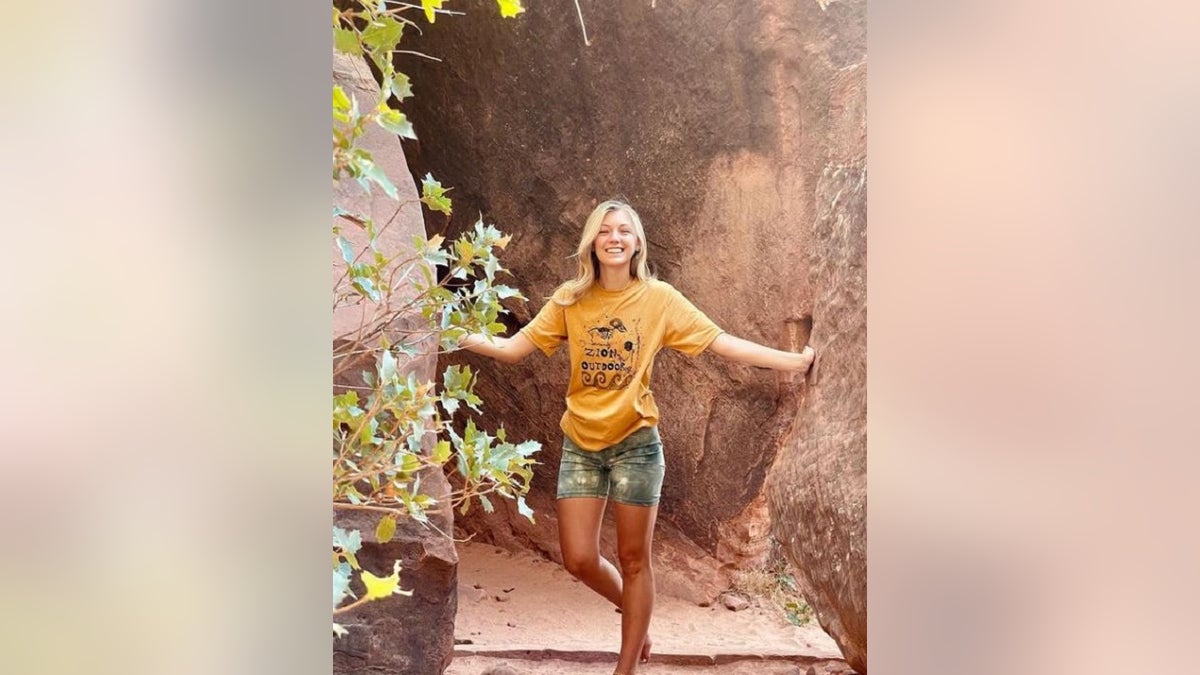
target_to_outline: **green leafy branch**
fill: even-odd
[[[332,7],[333,43],[338,52],[370,61],[377,73],[378,92],[364,102],[335,84],[332,90],[332,175],[335,182],[349,176],[368,194],[376,187],[399,204],[380,227],[370,217],[335,205],[333,237],[345,269],[334,284],[334,311],[360,310],[356,328],[334,338],[334,376],[371,364],[360,373],[362,384],[346,387],[332,398],[333,462],[333,508],[378,512],[375,539],[384,544],[394,537],[399,519],[406,518],[436,529],[429,515],[434,509],[451,508],[466,513],[475,499],[491,512],[491,495],[514,500],[520,513],[533,520],[526,502],[538,442],[509,443],[501,426],[492,436],[467,419],[461,437],[451,425],[464,408],[481,413],[482,400],[474,393],[475,377],[469,367],[449,366],[438,383],[420,381],[403,365],[414,356],[455,349],[459,337],[468,331],[493,335],[503,330],[501,301],[510,298],[524,299],[518,290],[498,282],[497,275],[506,272],[496,255],[512,238],[479,219],[474,228],[450,242],[439,235],[414,240],[412,253],[388,252],[379,239],[413,200],[400,200],[396,186],[360,142],[372,124],[403,138],[417,138],[410,120],[397,106],[414,94],[408,76],[394,68],[396,53],[424,55],[398,48],[406,29],[419,30],[417,11],[431,24],[440,15],[456,13],[442,8],[444,0],[421,0],[419,5],[389,0],[359,0],[349,7]],[[381,577],[361,568],[356,556],[362,545],[361,532],[333,527],[333,616],[345,614],[373,600],[412,593],[400,588],[400,561],[395,561],[391,575]],[[447,468],[462,477],[443,504],[421,489],[422,475]],[[448,189],[428,174],[422,179],[420,203],[448,217],[453,211]],[[512,18],[524,11],[520,0],[496,0],[502,17]],[[363,592],[360,598],[351,587],[356,574]],[[334,622],[333,633],[343,635],[346,629]]]

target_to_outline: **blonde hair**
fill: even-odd
[[[578,269],[576,277],[560,285],[549,299],[561,306],[568,306],[573,304],[594,285],[599,274],[599,262],[594,254],[593,246],[605,217],[611,211],[620,211],[626,214],[631,222],[638,242],[638,247],[630,262],[630,273],[632,278],[649,281],[657,278],[649,270],[647,262],[647,243],[642,222],[636,211],[628,204],[621,200],[611,199],[599,204],[586,219],[578,249],[574,255],[577,259]]]

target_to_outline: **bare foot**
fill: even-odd
[[[641,653],[640,661],[643,663],[647,663],[650,659],[652,642],[649,636],[647,635],[644,641]]]

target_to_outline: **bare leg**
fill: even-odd
[[[615,512],[617,528],[618,554],[621,564],[622,594],[622,641],[617,673],[633,673],[639,660],[649,649],[647,635],[655,597],[655,586],[651,561],[652,537],[658,506],[637,506],[615,503]]]
[[[565,567],[568,572],[618,607],[622,607],[622,582],[621,577],[612,563],[600,556],[599,549],[600,528],[606,503],[604,498],[566,498],[557,500],[557,509],[559,520],[559,538]]]

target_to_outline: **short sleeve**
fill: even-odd
[[[567,337],[566,327],[565,308],[551,300],[547,302],[533,319],[518,331],[523,334],[537,347],[548,356],[554,353],[558,347]]]
[[[671,289],[671,297],[666,306],[666,330],[664,336],[663,345],[691,356],[699,355],[724,331],[677,290]]]

